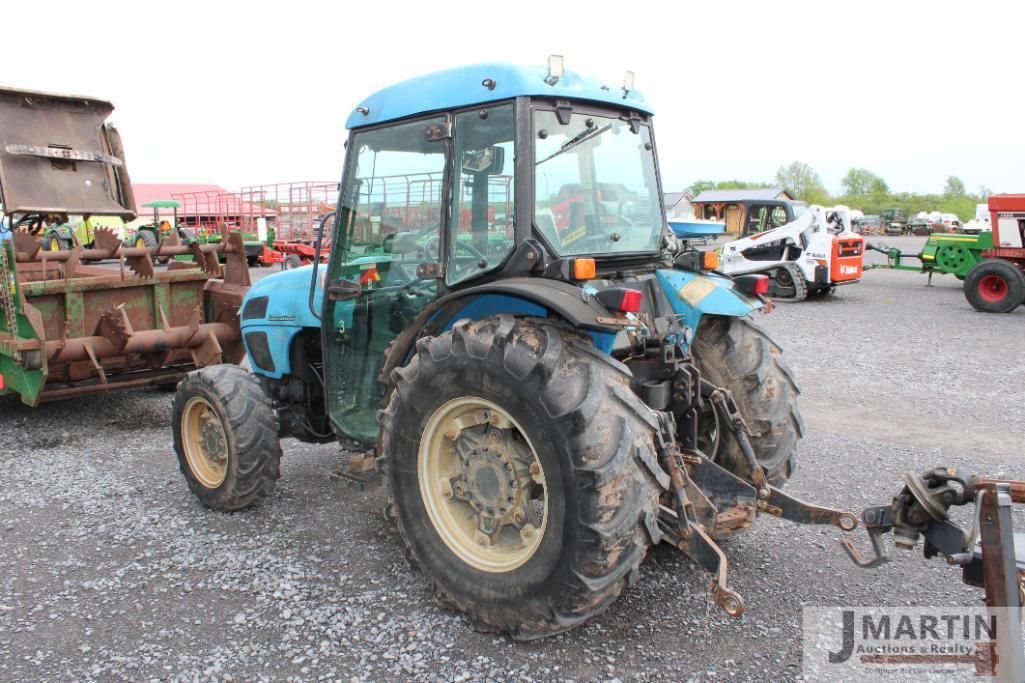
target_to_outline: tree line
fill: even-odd
[[[942,194],[922,194],[906,192],[893,192],[881,177],[866,169],[851,168],[841,182],[842,192],[838,195],[831,195],[816,172],[806,163],[795,161],[787,166],[780,166],[775,176],[775,183],[755,182],[736,180],[716,181],[698,180],[686,189],[693,197],[704,190],[782,187],[796,199],[825,206],[841,204],[864,211],[868,215],[877,214],[886,209],[900,209],[907,216],[912,216],[921,211],[937,211],[956,214],[963,222],[975,217],[975,204],[985,203],[991,192],[983,186],[974,193],[969,192],[961,179],[955,176],[948,176]]]

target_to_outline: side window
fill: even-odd
[[[346,250],[347,260],[362,260],[376,263],[376,272],[371,276],[375,281],[386,280],[382,285],[399,284],[415,277],[415,265],[426,260],[438,260],[442,184],[446,162],[445,119],[438,118],[358,133],[353,139],[354,148],[344,203],[349,212]]]
[[[767,207],[763,205],[751,205],[748,210],[748,216],[747,225],[745,231],[748,233],[754,233],[763,231],[766,227],[766,220],[768,212]]]
[[[450,240],[446,280],[449,284],[460,282],[498,267],[514,246],[513,224],[514,190],[514,132],[513,105],[502,105],[459,114],[455,118],[455,145],[454,162],[457,166],[453,175],[453,203],[450,224]]]

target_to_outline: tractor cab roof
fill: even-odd
[[[621,86],[582,76],[568,70],[553,84],[549,84],[547,68],[494,63],[460,67],[433,73],[407,80],[381,90],[363,99],[347,120],[346,127],[351,129],[367,126],[429,112],[448,110],[523,96],[557,97],[561,99],[584,100],[631,109],[649,114],[654,112],[638,91],[625,92]]]

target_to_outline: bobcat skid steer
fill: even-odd
[[[838,285],[855,283],[860,280],[863,266],[864,238],[852,231],[849,209],[843,205],[827,209],[814,204],[790,223],[725,244],[721,250],[720,271],[731,276],[758,274],[769,276],[768,295],[778,300],[801,301],[811,295],[824,295],[832,292]]]

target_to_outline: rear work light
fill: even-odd
[[[600,291],[595,295],[599,302],[610,309],[626,313],[636,313],[640,311],[643,300],[643,293],[639,290],[619,286],[615,287],[609,287]]]

